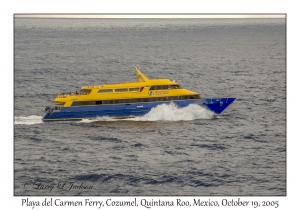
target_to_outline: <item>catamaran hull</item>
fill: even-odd
[[[221,114],[236,98],[207,98],[205,99],[186,100],[167,102],[150,102],[144,103],[122,104],[116,104],[88,106],[83,106],[65,107],[61,110],[58,111],[54,110],[52,111],[48,110],[43,118],[43,121],[66,120],[66,121],[73,120],[91,119],[104,116],[112,117],[117,118],[127,118],[139,116],[142,116],[148,113],[152,108],[157,106],[161,104],[168,104],[173,103],[180,108],[185,107],[191,104],[197,104],[201,106],[205,107],[217,115]]]

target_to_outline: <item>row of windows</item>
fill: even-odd
[[[140,88],[121,88],[121,89],[103,89],[98,91],[98,93],[109,93],[114,91],[113,90],[115,91],[114,92],[129,92],[127,91],[131,92],[135,92],[140,91]],[[142,88],[141,89],[142,91]]]
[[[200,96],[198,95],[194,95],[192,96],[178,96],[162,97],[144,98],[135,99],[131,99],[113,100],[93,101],[76,101],[72,103],[72,106],[77,106],[90,105],[109,104],[123,104],[123,103],[127,104],[134,103],[147,102],[166,101],[180,100],[193,99],[200,99]]]
[[[120,92],[134,92],[141,91],[143,90],[143,86],[142,88],[129,88],[113,89],[103,89],[98,91],[98,93],[103,93]],[[175,89],[180,89],[180,86],[176,85],[164,85],[160,86],[151,86],[150,90],[158,90]]]
[[[96,105],[98,101],[76,101],[72,103],[72,106],[76,106],[91,105]]]

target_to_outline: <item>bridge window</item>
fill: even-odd
[[[151,86],[150,90],[163,90],[168,89],[169,86],[167,85],[163,85],[161,86]]]
[[[169,84],[168,89],[179,89],[181,88],[177,85],[170,85]]]

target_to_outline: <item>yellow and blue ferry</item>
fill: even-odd
[[[116,118],[130,118],[144,115],[149,112],[152,108],[162,104],[174,103],[177,107],[185,107],[191,104],[197,104],[206,107],[217,115],[221,114],[236,98],[201,98],[199,93],[188,90],[183,88],[177,83],[168,79],[149,79],[135,67],[138,82],[128,82],[113,84],[101,84],[90,86],[83,86],[79,92],[73,93],[58,94],[55,99],[52,106],[48,106],[44,109],[46,113],[43,118],[43,121],[64,120],[76,120],[91,119],[103,116],[106,116]]]

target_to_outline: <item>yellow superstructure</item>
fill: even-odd
[[[53,103],[57,105],[62,105],[65,107],[75,106],[90,105],[108,104],[121,103],[131,103],[159,101],[181,100],[188,99],[196,98],[200,98],[199,93],[188,90],[181,88],[179,84],[174,81],[167,79],[148,79],[145,75],[141,73],[137,67],[135,67],[136,72],[138,81],[134,82],[128,82],[113,84],[101,84],[90,86],[85,86],[81,87],[81,89],[78,93],[58,94]]]

